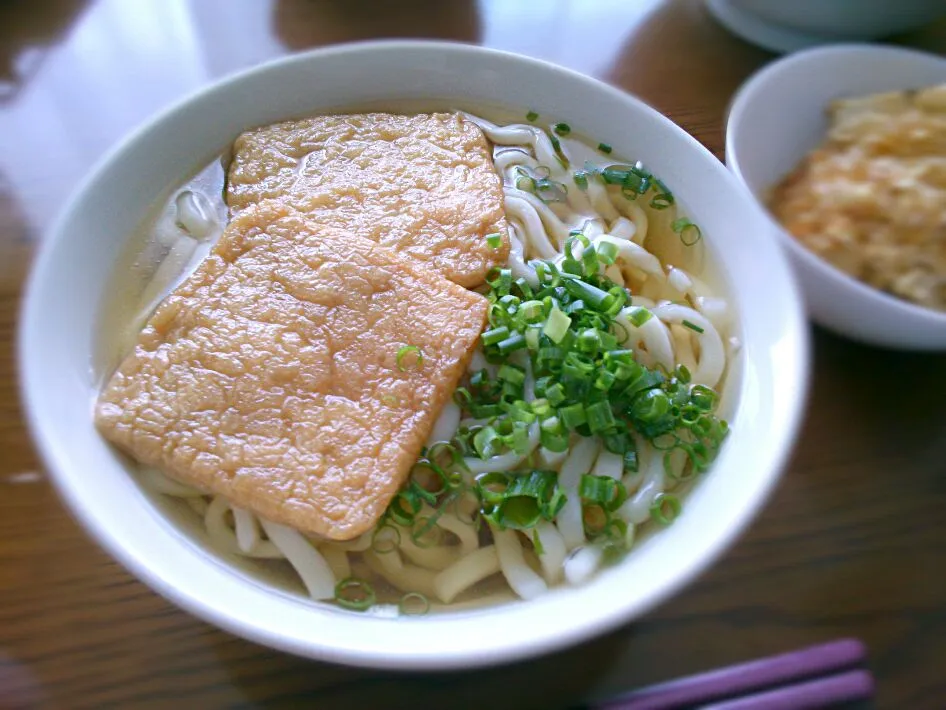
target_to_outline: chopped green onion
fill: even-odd
[[[601,536],[606,529],[610,519],[608,512],[601,506],[593,503],[582,506],[582,519],[586,534],[590,539],[595,539]]]
[[[570,134],[571,130],[570,126],[566,123],[558,123],[553,126],[554,132],[560,136],[564,136]]]
[[[606,154],[612,154],[612,146],[603,142],[598,144],[598,150]]]
[[[409,476],[409,480],[413,481],[420,488],[437,497],[448,489],[449,485],[446,475],[440,467],[429,460],[425,458],[420,458],[411,469]]]
[[[686,246],[692,246],[699,242],[702,237],[702,233],[698,226],[693,223],[685,216],[674,221],[671,225],[672,230],[676,233],[680,235],[681,242]]]
[[[415,370],[420,368],[423,362],[423,353],[416,345],[405,345],[398,350],[396,357],[396,364],[399,370],[403,372],[410,370]]]
[[[580,403],[575,403],[559,410],[558,415],[562,423],[568,429],[573,430],[587,422],[584,406]]]
[[[556,452],[561,452],[567,450],[568,446],[568,434],[562,425],[558,417],[552,416],[542,421],[540,427],[540,442],[542,446],[551,451]]]
[[[476,490],[486,509],[485,516],[492,522],[500,527],[524,530],[532,528],[542,519],[551,520],[557,515],[565,501],[558,488],[556,472],[534,470],[523,474],[512,473],[482,474],[476,478]],[[501,492],[496,491],[495,481],[502,479],[505,485]],[[488,490],[484,490],[487,485],[492,487]]]
[[[430,602],[426,596],[418,592],[408,592],[401,597],[398,604],[398,609],[400,614],[406,616],[416,616],[426,614],[430,608]]]
[[[650,206],[655,209],[660,210],[666,209],[673,205],[675,201],[674,197],[665,184],[660,179],[654,179],[655,188],[660,192],[654,196],[650,202]]]
[[[560,343],[565,336],[572,322],[571,318],[554,306],[543,329],[543,334],[550,338],[555,343]]]
[[[603,241],[597,245],[597,257],[601,262],[607,266],[614,264],[619,254],[619,246],[611,242]]]
[[[580,170],[573,173],[573,179],[577,187],[582,190],[586,190],[588,187],[588,175],[587,171]]]
[[[334,599],[338,605],[351,610],[364,611],[375,605],[376,597],[373,587],[366,581],[350,577],[340,581],[336,586]]]
[[[639,328],[652,318],[653,314],[648,309],[641,307],[633,307],[632,312],[628,314],[628,319],[635,328]]]
[[[607,512],[613,512],[622,506],[627,497],[627,491],[621,482],[613,478],[605,476],[596,476],[588,474],[583,474],[580,479],[579,490],[579,496],[584,500],[599,505]]]
[[[559,140],[554,134],[550,136],[550,140],[557,159],[563,168],[567,169],[569,166],[569,162],[567,157],[564,153]]]
[[[536,182],[532,177],[526,176],[520,176],[516,178],[515,187],[520,190],[528,192],[535,192],[536,188]]]
[[[682,325],[700,334],[704,333],[704,329],[701,327],[687,320],[683,320]]]
[[[433,464],[444,470],[448,469],[455,465],[462,465],[462,458],[459,452],[455,446],[449,442],[443,441],[433,444],[429,449],[427,455],[428,460]]]
[[[663,525],[668,525],[672,523],[680,513],[681,509],[681,504],[678,498],[672,494],[668,493],[660,493],[655,498],[650,508],[651,515],[654,520]]]
[[[411,532],[411,539],[418,547],[427,548],[435,546],[441,543],[443,537],[441,528],[436,525],[437,521],[446,509],[444,505],[435,511],[433,515],[423,517],[416,519]]]
[[[591,432],[596,434],[608,430],[616,425],[610,406],[606,401],[601,402],[597,402],[586,407],[586,416]]]
[[[505,363],[499,367],[497,374],[497,378],[520,386],[525,382],[526,375],[524,370],[514,365]]]
[[[497,232],[486,235],[486,240],[489,247],[493,249],[497,249],[501,247],[502,243],[502,239],[501,234]]]
[[[399,528],[389,524],[382,524],[376,528],[372,536],[372,542],[371,547],[373,551],[379,554],[386,554],[392,552],[400,546],[401,540]]]
[[[510,333],[509,328],[502,326],[484,332],[481,337],[482,342],[484,346],[488,346],[495,345],[509,337]]]
[[[506,339],[501,341],[497,344],[497,348],[500,354],[504,356],[516,350],[521,349],[526,347],[526,342],[524,336],[519,334],[515,334]]]
[[[540,537],[538,533],[538,529],[534,529],[531,539],[535,553],[540,556],[544,554],[544,548],[541,542]]]
[[[477,432],[473,439],[473,446],[478,456],[482,459],[488,459],[496,455],[503,441],[502,436],[491,426],[485,426]]]
[[[531,109],[526,115],[526,119],[530,122],[535,122],[539,118],[539,114]]]
[[[397,493],[388,509],[388,513],[395,522],[402,525],[408,525],[412,524],[417,514],[421,510],[425,498],[422,496],[414,485],[409,485]]]

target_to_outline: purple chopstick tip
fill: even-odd
[[[742,695],[754,691],[771,689],[775,687],[849,669],[865,662],[867,651],[865,645],[857,639],[841,639],[799,650],[743,663],[647,687],[595,705],[593,710],[669,710]]]

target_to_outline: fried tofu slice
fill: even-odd
[[[142,463],[155,466],[180,481],[220,495],[262,517],[322,538],[345,541],[371,530],[405,480],[440,411],[464,371],[486,319],[487,300],[366,239],[347,233],[336,233],[279,204],[265,203],[245,211],[233,220],[205,262],[159,306],[99,398],[95,413],[97,426],[105,437]],[[414,354],[401,351],[416,346],[423,360],[416,365]]]
[[[367,114],[321,116],[271,125],[244,133],[236,140],[228,174],[227,201],[233,215],[265,199],[276,199],[309,214],[325,226],[360,235],[432,267],[452,281],[468,288],[482,284],[490,268],[505,264],[509,250],[502,183],[494,169],[489,146],[480,128],[457,114],[444,113],[413,115],[371,113]],[[484,237],[497,232],[503,236],[500,248],[491,248]]]

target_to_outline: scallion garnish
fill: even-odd
[[[529,122],[533,122],[535,121],[539,118],[539,114],[536,112],[532,110],[531,110],[526,114],[526,118]]]
[[[604,476],[596,476],[584,473],[580,478],[579,495],[583,501],[599,505],[607,512],[613,512],[620,508],[627,498],[627,493],[623,484],[618,480]]]
[[[568,233],[561,261],[530,261],[535,278],[515,277],[509,267],[491,269],[487,276],[488,328],[480,338],[489,367],[470,373],[453,395],[464,416],[478,421],[460,427],[450,442],[438,442],[423,451],[404,487],[394,496],[371,543],[375,553],[396,550],[406,529],[415,544],[425,545],[443,532],[437,521],[448,505],[465,521],[534,532],[537,522],[553,521],[566,500],[555,473],[536,468],[544,455],[566,451],[578,437],[597,436],[606,451],[620,458],[623,474],[638,471],[637,441],[644,441],[662,454],[666,480],[673,483],[696,476],[710,467],[729,431],[727,423],[715,416],[719,398],[714,389],[693,383],[691,373],[680,365],[671,372],[638,362],[634,351],[623,347],[634,328],[645,328],[654,315],[649,309],[632,305],[630,291],[608,279],[607,268],[620,259],[620,246],[605,239],[595,243],[578,228]],[[586,534],[610,555],[628,549],[635,530],[617,515],[627,491],[619,480],[584,475],[578,489]],[[572,175],[580,190],[593,178],[620,189],[629,199],[650,193],[652,209],[662,209],[674,204],[669,190],[640,164],[597,167],[590,163]],[[566,198],[566,187],[551,180],[548,167],[519,168],[518,179],[530,181],[531,190],[544,201]],[[475,456],[490,459],[512,453],[522,456],[528,469],[481,474],[474,479],[464,461]],[[679,514],[679,500],[668,492],[655,498],[650,514],[657,523],[668,524]],[[672,226],[686,245],[699,241],[700,231],[688,218],[675,219]],[[680,324],[700,334],[703,328],[687,320]],[[419,351],[407,345],[404,353],[419,361]],[[473,514],[465,507],[473,494],[478,504]],[[542,555],[539,536],[532,535],[534,549]],[[554,128],[549,140],[560,148]],[[679,452],[686,455],[681,469]]]
[[[340,581],[336,586],[334,600],[338,605],[351,610],[363,611],[374,605],[376,597],[373,587],[365,580],[350,577]]]
[[[676,233],[680,235],[681,242],[686,246],[692,246],[699,242],[702,237],[702,233],[698,226],[693,223],[685,216],[674,221],[671,225],[672,230]]]
[[[557,474],[553,471],[534,470],[527,473],[498,473],[482,474],[477,477],[475,491],[484,505],[483,513],[487,520],[502,528],[510,528],[523,530],[532,528],[542,519],[552,521],[565,503],[565,499],[557,484]]]
[[[603,153],[608,154],[612,154],[612,146],[603,142],[598,144],[598,150]]]
[[[416,616],[426,614],[430,608],[430,602],[426,596],[418,592],[408,592],[403,595],[399,601],[398,608],[400,614],[406,616]]]
[[[568,135],[571,131],[570,126],[566,123],[561,122],[554,125],[553,130],[557,135],[562,136]]]
[[[555,134],[549,136],[554,151],[557,159],[563,168],[567,169],[570,163],[562,148],[561,143]]]
[[[486,235],[486,240],[489,247],[493,249],[498,249],[502,244],[502,238],[501,234],[497,232]]]
[[[660,493],[655,498],[650,508],[651,515],[654,520],[663,525],[669,525],[674,521],[681,511],[681,504],[679,500],[675,495],[668,493]]]
[[[412,345],[405,345],[398,350],[396,357],[396,364],[399,370],[403,372],[410,370],[416,370],[420,368],[423,362],[423,354],[419,347]]]

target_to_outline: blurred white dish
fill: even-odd
[[[778,53],[789,52],[830,43],[871,40],[895,34],[919,27],[946,14],[946,5],[940,0],[796,0],[706,0],[707,9],[726,28],[749,42]]]
[[[274,61],[219,82],[165,111],[111,152],[82,185],[44,242],[30,279],[22,314],[19,359],[24,403],[33,433],[48,470],[71,509],[105,548],[155,590],[198,616],[251,640],[303,656],[356,665],[405,669],[470,668],[548,652],[604,632],[642,614],[693,579],[729,545],[763,505],[790,451],[804,405],[808,367],[807,326],[796,285],[767,218],[731,175],[703,146],[652,108],[616,89],[571,71],[516,55],[456,43],[386,42],[333,47]],[[581,133],[609,138],[616,156],[634,156],[663,178],[702,229],[737,309],[742,372],[732,378],[731,395],[737,403],[730,434],[712,470],[689,495],[685,515],[585,586],[560,588],[534,601],[406,619],[380,618],[330,607],[260,580],[230,559],[210,552],[200,531],[176,525],[130,475],[127,465],[93,428],[91,405],[105,374],[92,369],[96,327],[118,254],[157,197],[228,147],[241,130],[287,118],[361,104],[431,98],[452,105],[497,104],[567,120]]]
[[[946,81],[946,59],[911,50],[874,45],[843,45],[803,51],[772,63],[750,78],[737,93],[730,108],[726,134],[726,162],[761,204],[767,191],[795,167],[812,150],[824,140],[828,126],[826,107],[832,100],[886,91],[924,87]],[[819,324],[859,341],[901,349],[946,349],[946,314],[911,304],[866,285],[840,271],[806,249],[785,230],[779,227],[780,236],[798,274],[811,316]]]

